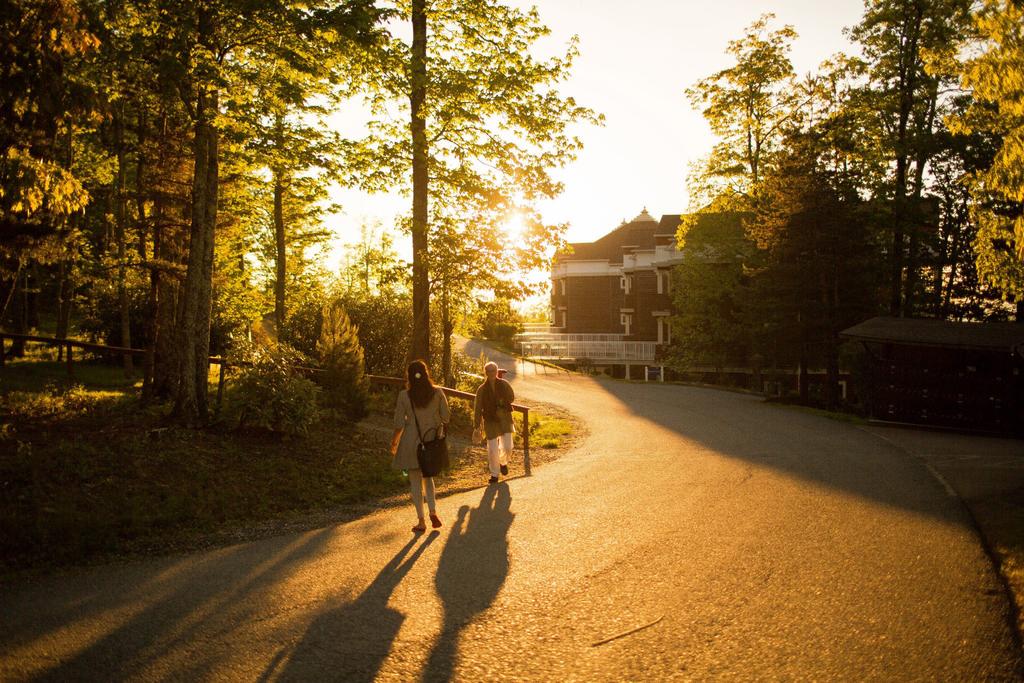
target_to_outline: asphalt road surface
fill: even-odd
[[[916,462],[885,441],[852,425],[762,403],[753,397],[714,390],[547,375],[519,367],[514,383],[520,395],[564,405],[585,420],[590,434],[577,451],[522,478],[518,454],[509,481],[440,500],[441,533],[412,537],[412,507],[383,511],[343,525],[197,554],[91,569],[0,588],[0,679],[99,680],[567,680],[1019,680],[1019,665],[1005,595],[960,505]]]

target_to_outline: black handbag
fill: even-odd
[[[427,477],[436,476],[449,467],[450,464],[444,424],[442,423],[439,429],[427,431],[435,435],[431,440],[425,440],[419,426],[415,406],[410,402],[419,440],[417,448],[417,460],[422,476]]]

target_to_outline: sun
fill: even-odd
[[[526,230],[526,226],[524,218],[522,214],[518,212],[513,212],[506,218],[502,224],[502,230],[506,236],[514,240],[520,240],[525,234]]]

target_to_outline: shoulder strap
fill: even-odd
[[[416,408],[409,394],[407,396],[412,414],[413,415],[417,430],[417,434],[420,444],[424,443],[423,442],[422,435],[418,421],[416,413]]]

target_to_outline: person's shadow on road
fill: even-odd
[[[443,604],[444,618],[442,629],[434,645],[422,678],[427,681],[451,680],[458,651],[459,631],[476,616],[490,607],[509,573],[509,553],[508,532],[514,517],[511,511],[511,496],[509,486],[503,482],[486,487],[478,508],[471,509],[465,505],[460,508],[439,561],[435,582],[437,593]]]
[[[290,654],[283,650],[271,663],[260,680],[304,681],[319,680],[358,681],[373,681],[388,654],[405,618],[402,613],[387,606],[393,592],[428,546],[440,536],[436,531],[429,534],[417,548],[410,554],[420,537],[414,537],[388,562],[369,586],[353,601],[323,613],[310,624],[301,641]],[[275,674],[275,670],[287,656],[287,662],[279,674]]]

